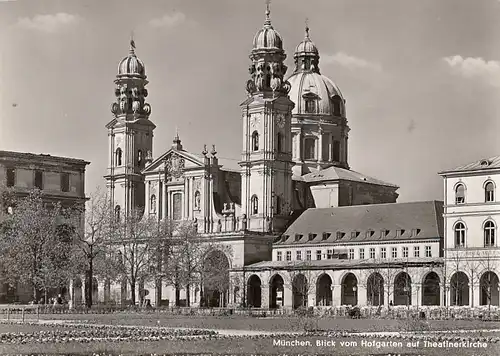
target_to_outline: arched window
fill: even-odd
[[[456,186],[455,191],[455,203],[458,204],[464,204],[465,202],[465,186],[462,184],[460,184]]]
[[[332,160],[336,162],[340,162],[340,141],[336,140],[334,140],[332,146]]]
[[[117,166],[121,166],[122,164],[122,152],[121,148],[117,148],[115,152],[115,165]]]
[[[259,149],[259,135],[257,131],[254,131],[252,135],[252,150],[254,151],[258,151]]]
[[[333,114],[336,116],[342,116],[342,99],[338,96],[334,96],[333,99]]]
[[[308,113],[315,113],[316,109],[316,105],[315,100],[311,99],[307,99],[306,101],[305,99],[305,112]]]
[[[152,214],[156,214],[156,196],[153,194],[150,199],[150,211]]]
[[[495,246],[495,225],[493,221],[487,221],[484,226],[484,247],[490,247]]]
[[[494,202],[494,186],[492,182],[488,182],[485,186],[485,202]]]
[[[275,202],[276,206],[275,210],[277,215],[280,215],[281,213],[281,206],[282,202],[281,201],[281,197],[277,195],[275,198]]]
[[[258,213],[258,197],[255,195],[253,195],[251,199],[251,211],[253,215],[259,214]]]
[[[141,167],[142,161],[142,151],[140,150],[138,150],[137,160],[137,164],[140,168]]]
[[[465,247],[466,243],[466,230],[465,226],[462,222],[458,222],[455,226],[454,230],[455,234],[455,247]]]
[[[283,136],[281,132],[278,132],[277,137],[277,152],[282,152],[283,148]]]
[[[314,160],[316,156],[316,140],[313,138],[306,138],[304,141],[304,159],[309,160]]]
[[[121,209],[120,205],[116,205],[115,208],[115,219],[117,222],[120,221],[120,213]]]

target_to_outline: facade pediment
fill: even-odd
[[[166,169],[174,174],[174,175],[179,173],[182,171],[205,167],[204,166],[204,163],[195,155],[183,150],[170,149],[162,155],[156,159],[148,166],[144,169],[142,173],[146,174],[162,172]]]

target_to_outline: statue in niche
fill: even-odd
[[[271,221],[269,217],[266,217],[265,224],[265,229],[267,232],[271,232]]]
[[[246,230],[247,228],[247,221],[246,214],[243,214],[241,218],[241,230]]]
[[[201,205],[200,202],[200,192],[198,191],[197,190],[195,194],[194,205],[194,209],[196,210],[200,210]]]
[[[217,224],[217,232],[221,232],[222,228],[222,224],[221,219],[218,219]]]

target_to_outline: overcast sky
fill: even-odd
[[[204,144],[216,144],[220,157],[239,159],[242,125],[239,105],[246,97],[244,89],[248,77],[249,53],[254,35],[265,20],[265,0],[140,0],[59,0],[0,0],[0,149],[75,157],[92,161],[87,171],[87,193],[104,183],[108,152],[106,124],[111,120],[110,106],[114,99],[114,81],[118,62],[128,53],[130,34],[134,30],[138,56],[145,62],[149,82],[149,102],[152,107],[151,119],[156,125],[153,156],[157,157],[169,148],[177,126],[185,149],[200,153]],[[289,69],[295,46],[304,38],[304,19],[309,18],[311,38],[319,48],[321,72],[337,83],[347,100],[347,115],[350,127],[349,162],[353,170],[399,185],[400,201],[442,199],[442,181],[436,172],[472,161],[500,154],[500,0],[274,0],[271,5],[272,25],[283,35]]]

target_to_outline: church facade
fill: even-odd
[[[273,28],[268,7],[263,27],[255,34],[250,52],[249,78],[246,83],[246,96],[241,102],[242,138],[241,158],[236,166],[233,161],[219,158],[215,147],[197,147],[188,152],[177,133],[169,150],[159,154],[153,154],[154,124],[151,115],[151,105],[145,101],[148,95],[145,63],[139,59],[133,41],[128,55],[120,61],[115,82],[115,101],[111,107],[113,118],[107,125],[109,144],[106,184],[117,216],[126,216],[137,209],[159,220],[166,219],[193,221],[200,236],[213,239],[232,248],[228,257],[228,289],[216,292],[222,295],[217,306],[236,305],[299,307],[308,305],[387,304],[395,297],[395,285],[405,284],[405,299],[398,296],[397,303],[421,303],[425,298],[417,291],[430,277],[433,290],[432,304],[439,304],[442,257],[442,224],[438,223],[442,208],[441,202],[396,204],[398,187],[352,170],[348,162],[348,143],[349,131],[345,98],[333,81],[321,74],[319,50],[311,39],[307,28],[293,55],[295,67],[288,77],[282,36]],[[152,303],[173,299],[173,288],[162,284],[161,288],[144,286]],[[199,304],[201,288],[192,288],[190,300]],[[376,280],[376,287],[367,287],[369,278]],[[294,281],[297,275],[301,286],[299,292]],[[303,285],[314,286],[306,294]],[[421,214],[424,218],[414,218],[413,214]],[[386,273],[387,268],[399,273]],[[348,274],[354,268],[360,272]]]

